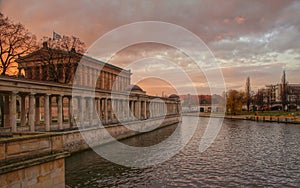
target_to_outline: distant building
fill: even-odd
[[[224,111],[222,104],[225,104],[225,101],[223,97],[219,95],[213,94],[215,95],[192,95],[189,94],[185,95],[180,95],[180,98],[182,102],[182,111],[185,112],[220,112]]]
[[[267,85],[263,88],[259,89],[257,94],[256,96],[257,106],[261,109],[266,109],[281,110],[282,108],[283,85],[284,84],[270,84],[272,85]],[[294,109],[300,109],[300,84],[286,84],[286,100],[287,106],[286,108],[291,110]]]

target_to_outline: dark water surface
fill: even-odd
[[[224,120],[224,123],[217,137],[212,145],[203,153],[199,153],[199,142],[208,122],[208,118],[201,118],[194,136],[185,148],[176,155],[167,161],[161,164],[143,169],[124,167],[110,162],[97,155],[94,151],[90,150],[84,151],[73,155],[66,159],[66,184],[72,187],[300,187],[300,126],[287,124],[267,123],[236,120]],[[123,143],[136,146],[146,146],[155,144],[167,138],[175,130],[177,126],[169,126],[158,130],[138,136],[124,140]],[[189,118],[197,118],[195,117],[183,117],[183,129],[184,123],[188,122]]]

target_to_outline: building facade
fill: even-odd
[[[300,84],[291,84],[287,83],[284,90],[283,84],[266,85],[266,87],[264,88],[259,89],[257,94],[256,97],[257,105],[261,108],[265,107],[266,109],[270,108],[274,110],[278,110],[282,109],[282,101],[283,95],[285,95],[286,101],[286,105],[287,105],[285,110],[294,110],[292,109],[299,110],[300,108]]]
[[[126,122],[139,121],[145,121],[160,118],[166,118],[180,115],[181,109],[179,97],[156,97],[147,95],[139,86],[130,84],[131,72],[110,64],[102,62],[87,56],[77,53],[73,50],[69,52],[50,49],[44,44],[43,48],[28,55],[18,59],[19,67],[19,78],[5,77],[0,77],[1,132],[20,132],[51,131],[73,129],[80,127],[87,127],[96,126],[100,123],[103,125],[108,125]]]

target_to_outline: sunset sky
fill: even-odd
[[[52,35],[53,30],[62,35],[75,35],[85,42],[88,47],[100,37],[106,33],[125,24],[141,21],[163,21],[181,26],[192,32],[202,39],[214,55],[222,70],[226,84],[227,89],[244,89],[246,77],[250,75],[253,91],[267,84],[280,82],[282,71],[286,70],[287,78],[290,83],[299,83],[300,73],[300,1],[284,0],[244,0],[212,1],[190,0],[186,1],[178,0],[167,1],[153,0],[120,1],[108,0],[85,0],[71,1],[50,0],[46,1],[34,0],[9,0],[0,2],[0,11],[14,21],[22,23],[39,38]],[[167,56],[176,61],[185,61],[182,65],[187,67],[191,66],[189,58],[168,46],[153,44],[141,44],[124,49],[111,63],[124,67],[132,61],[131,56],[135,60],[139,58]],[[168,94],[174,92],[165,86],[162,81],[154,81],[144,80],[139,84],[151,94],[159,94],[163,91]],[[195,76],[198,72],[193,72],[194,81],[200,93],[208,93],[205,77],[199,73],[199,77]],[[133,72],[133,80],[143,79],[143,72]],[[162,66],[157,70],[165,71]]]

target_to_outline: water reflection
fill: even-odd
[[[194,136],[187,146],[171,159],[161,164],[144,169],[130,168],[117,165],[105,160],[90,150],[73,155],[66,160],[66,183],[72,187],[203,187],[251,187],[255,186],[284,187],[288,186],[293,187],[300,187],[300,162],[299,158],[300,154],[300,126],[284,124],[243,121],[225,120],[220,132],[212,145],[203,153],[199,153],[199,143],[209,119],[203,118],[198,125],[197,130]],[[176,126],[170,126],[165,128],[135,137],[124,140],[123,143],[136,146],[146,146],[155,144],[167,138],[175,130]],[[160,148],[166,150],[169,148]]]

